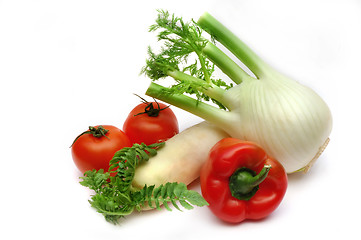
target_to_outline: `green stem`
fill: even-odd
[[[203,70],[204,76],[205,79],[207,83],[211,83],[211,80],[209,74],[205,65],[205,61],[203,57],[200,52],[199,53],[196,49],[195,51],[196,53],[200,62],[202,70]]]
[[[70,147],[71,148],[78,139],[83,135],[87,134],[91,134],[95,137],[97,138],[104,137],[108,139],[110,139],[105,135],[107,134],[109,130],[106,129],[102,126],[98,126],[98,129],[97,127],[89,126],[89,130],[86,131],[77,136]]]
[[[170,107],[168,106],[167,106],[163,108],[162,109],[157,101],[149,103],[148,101],[136,94],[133,94],[140,98],[145,105],[144,110],[144,112],[140,112],[132,116],[138,116],[143,114],[147,114],[147,116],[152,117],[158,117],[160,112]],[[153,106],[156,105],[156,107]]]
[[[242,41],[232,32],[216,19],[208,13],[204,13],[199,19],[197,23],[201,27],[215,38],[219,42],[223,45],[230,51],[240,60],[259,78],[265,75],[267,71],[268,67],[258,55],[257,55]]]
[[[209,83],[211,82],[211,79],[206,67],[205,60],[202,54],[202,51],[198,49],[200,49],[200,48],[193,40],[185,39],[185,40],[188,44],[193,50],[196,54],[199,60],[202,70],[203,74],[204,72],[204,77],[206,82]],[[178,34],[177,35],[182,38],[182,36]]]
[[[104,214],[102,215],[118,216],[125,216],[129,215],[134,211],[135,207],[131,207],[125,212],[122,211],[120,212],[107,211],[107,210],[99,208],[96,207],[96,208],[98,212]]]
[[[223,104],[226,108],[227,107],[227,103],[224,104],[224,97],[227,91],[211,83],[208,83],[202,80],[192,76],[180,71],[168,71],[167,74],[177,80],[184,82],[194,83],[199,86],[199,90],[211,98],[212,98]]]
[[[252,170],[248,168],[240,168],[235,171],[230,178],[229,182],[229,186],[232,196],[240,200],[247,200],[251,199],[258,190],[259,188],[259,184],[261,184],[266,178],[271,168],[271,166],[266,164],[257,176],[256,173]]]
[[[202,118],[206,120],[215,124],[221,124],[221,127],[229,118],[230,113],[220,109],[212,106],[206,103],[200,102],[193,98],[180,94],[168,94],[168,88],[162,86],[155,83],[151,83],[146,92],[146,95],[153,97],[182,109]]]
[[[210,41],[203,49],[203,53],[207,55],[208,59],[212,61],[215,65],[221,69],[223,73],[225,73],[231,80],[237,84],[239,84],[245,79],[254,79],[251,77],[237,64],[227,55],[217,47],[213,44]]]

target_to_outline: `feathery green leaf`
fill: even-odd
[[[192,204],[198,206],[203,206],[207,204],[200,194],[194,191],[188,190],[184,183],[166,183],[157,187],[153,185],[149,186],[145,185],[141,190],[131,188],[131,183],[134,177],[135,170],[140,163],[147,161],[153,156],[157,155],[157,149],[163,146],[166,143],[157,143],[148,146],[144,144],[134,144],[132,147],[124,148],[115,153],[113,158],[110,162],[110,169],[117,174],[113,177],[110,177],[110,173],[106,172],[102,169],[98,170],[86,171],[80,184],[93,190],[95,193],[89,201],[92,207],[96,209],[99,213],[103,214],[106,220],[116,225],[121,218],[132,213],[134,210],[141,211],[142,207],[148,206],[160,210],[162,204],[167,211],[172,211],[171,205],[180,210],[181,210],[177,203],[178,201],[185,209],[192,209]]]
[[[167,89],[167,94],[187,94],[194,95],[198,101],[211,101],[216,104],[222,109],[226,109],[221,103],[209,97],[203,93],[202,89],[211,87],[213,85],[227,89],[232,87],[220,79],[213,79],[212,75],[215,69],[214,64],[209,61],[203,51],[204,48],[209,41],[202,36],[202,30],[195,21],[185,22],[181,17],[177,17],[167,11],[159,10],[157,19],[155,24],[151,25],[150,32],[158,32],[157,36],[159,41],[164,43],[159,53],[155,53],[149,46],[148,51],[148,58],[141,72],[154,81],[170,76],[177,82]],[[189,81],[189,78],[174,78],[172,72],[180,71],[207,83],[207,85],[203,84],[199,84],[200,82]],[[194,62],[189,63],[190,59]]]

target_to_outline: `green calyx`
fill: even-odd
[[[232,196],[240,200],[250,200],[255,194],[259,188],[259,184],[263,182],[266,178],[271,167],[270,165],[265,165],[258,175],[256,172],[248,168],[243,167],[236,170],[232,175],[229,180],[229,186]]]
[[[91,134],[95,137],[98,138],[103,137],[107,137],[105,138],[110,139],[105,135],[107,134],[109,130],[106,129],[102,126],[95,127],[93,126],[89,126],[89,130],[86,131],[77,136],[70,147],[72,147],[77,140],[83,135],[87,134]]]
[[[146,114],[150,117],[158,117],[160,112],[168,108],[169,108],[169,106],[162,108],[160,106],[158,102],[154,99],[154,104],[153,102],[149,102],[145,100],[145,99],[141,97],[136,94],[135,95],[139,97],[146,106],[145,105],[144,111],[134,115],[134,116],[143,115],[141,114]],[[154,105],[155,103],[156,107]]]
[[[91,134],[95,137],[99,138],[105,136],[103,137],[109,138],[106,135],[106,133],[110,130],[105,129],[103,126],[94,127],[90,126],[88,131],[84,132],[86,134]]]

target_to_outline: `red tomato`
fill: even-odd
[[[89,127],[89,130],[83,133],[76,138],[71,148],[72,156],[75,164],[79,170],[83,173],[88,170],[97,169],[95,170],[103,169],[107,171],[109,167],[109,162],[112,158],[115,152],[125,147],[130,147],[131,145],[129,138],[127,137],[125,133],[116,127],[109,125],[103,125],[101,126]]]
[[[179,133],[179,128],[177,119],[175,115],[171,109],[166,105],[162,103],[154,102],[148,102],[144,101],[144,102],[136,106],[129,114],[123,126],[123,130],[129,138],[132,144],[137,143],[144,143],[148,145],[161,141],[165,141],[170,138]]]

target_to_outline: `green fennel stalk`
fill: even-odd
[[[201,27],[210,34],[220,43],[226,47],[229,50],[251,70],[255,74],[258,79],[266,75],[269,69],[265,62],[257,55],[242,41],[232,32],[216,19],[208,13],[204,13],[199,19],[197,23]],[[213,59],[219,63],[225,60],[224,59],[218,58]],[[213,48],[210,52],[214,51]],[[204,50],[207,51],[207,48]]]

